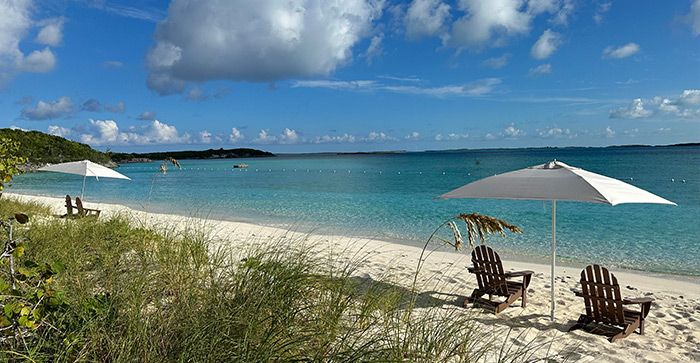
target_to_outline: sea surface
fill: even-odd
[[[553,159],[625,181],[676,202],[678,206],[633,204],[615,206],[574,202],[558,202],[557,229],[559,262],[580,265],[595,262],[613,267],[700,277],[700,147],[626,147],[616,148],[512,149],[360,155],[287,155],[269,158],[213,160],[180,160],[181,171],[170,165],[167,174],[158,173],[160,162],[123,165],[116,170],[134,179],[129,181],[107,179],[87,180],[86,201],[124,204],[142,210],[241,221],[311,230],[325,233],[384,239],[412,245],[422,245],[435,228],[447,219],[460,213],[476,212],[501,218],[521,227],[524,234],[488,238],[487,243],[495,246],[504,258],[546,262],[550,253],[551,206],[549,202],[465,199],[461,200],[437,200],[437,196],[467,183],[492,175],[543,163]],[[50,173],[33,173],[17,176],[9,192],[52,196],[79,195],[82,181],[79,176]],[[233,169],[235,163],[248,163],[249,169]]]

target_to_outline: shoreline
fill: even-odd
[[[122,204],[85,202],[85,206],[101,209],[109,215],[123,213],[132,214],[136,213],[145,216],[157,216],[161,219],[174,221],[181,220],[196,220],[210,224],[232,224],[234,230],[242,229],[246,231],[258,230],[279,235],[285,235],[291,233],[302,235],[311,235],[328,240],[365,241],[369,243],[390,246],[397,250],[411,250],[410,252],[420,254],[421,247],[413,243],[402,243],[398,240],[382,239],[369,236],[350,236],[339,234],[327,233],[329,229],[299,228],[293,224],[277,223],[256,223],[251,220],[225,219],[213,219],[197,216],[174,213],[150,212]],[[647,287],[651,290],[657,290],[700,298],[700,277],[691,275],[684,275],[610,267],[610,271],[615,273],[622,282]],[[503,260],[505,266],[512,266],[516,269],[530,270],[549,276],[551,266],[542,262],[530,260],[525,256],[517,255]],[[12,193],[2,193],[8,197],[50,205],[56,213],[62,211],[64,202],[62,198],[40,195]],[[571,276],[572,270],[576,277],[586,265],[560,261],[556,267],[556,278],[565,273]],[[468,254],[463,251],[456,251],[449,249],[429,249],[435,253],[453,255],[464,257],[470,263]],[[669,286],[674,284],[679,286],[671,290],[666,290]]]

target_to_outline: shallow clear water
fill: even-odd
[[[125,204],[143,210],[290,225],[300,228],[315,228],[327,233],[383,238],[410,244],[420,244],[445,219],[463,212],[477,212],[505,219],[521,227],[525,232],[521,235],[490,239],[489,243],[497,246],[505,257],[545,261],[550,252],[550,203],[531,201],[484,200],[436,200],[438,195],[472,181],[491,175],[542,163],[555,158],[569,164],[626,181],[678,203],[678,207],[659,205],[620,205],[615,207],[586,203],[558,202],[558,254],[560,261],[581,264],[596,262],[616,267],[700,276],[700,147],[679,147],[674,148],[619,148],[525,149],[379,155],[283,156],[265,159],[211,160],[180,160],[183,170],[171,169],[167,175],[157,173],[160,162],[124,165],[117,170],[133,178],[133,182],[105,179],[88,181],[85,200]],[[51,173],[36,173],[16,177],[10,192],[60,196],[80,194],[81,177]],[[250,164],[247,170],[233,169],[232,164],[243,162]]]

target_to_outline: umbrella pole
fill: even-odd
[[[83,181],[81,192],[81,200],[84,199],[83,194],[84,196],[84,192],[86,181],[86,176],[85,174]]]
[[[556,254],[556,200],[552,200],[552,233],[551,256],[551,321],[555,321],[555,309],[556,305],[555,298],[555,276]]]

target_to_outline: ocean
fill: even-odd
[[[439,195],[477,179],[546,162],[552,159],[625,181],[675,202],[678,206],[632,204],[615,206],[559,201],[557,207],[558,260],[565,264],[581,265],[595,262],[612,267],[700,277],[700,147],[621,147],[617,148],[564,148],[477,150],[446,152],[417,152],[387,154],[311,155],[284,155],[272,158],[208,160],[180,160],[182,171],[170,166],[167,174],[158,173],[160,162],[121,165],[117,170],[133,179],[129,181],[105,179],[87,181],[86,201],[123,204],[141,210],[259,223],[324,233],[377,238],[420,246],[443,220],[461,213],[478,212],[506,220],[522,228],[524,234],[490,238],[486,241],[499,250],[503,258],[547,263],[550,250],[551,207],[549,202],[493,200],[437,200]],[[52,173],[32,173],[16,177],[8,192],[53,196],[79,195],[82,177]],[[233,169],[236,163],[249,163],[248,169]]]

